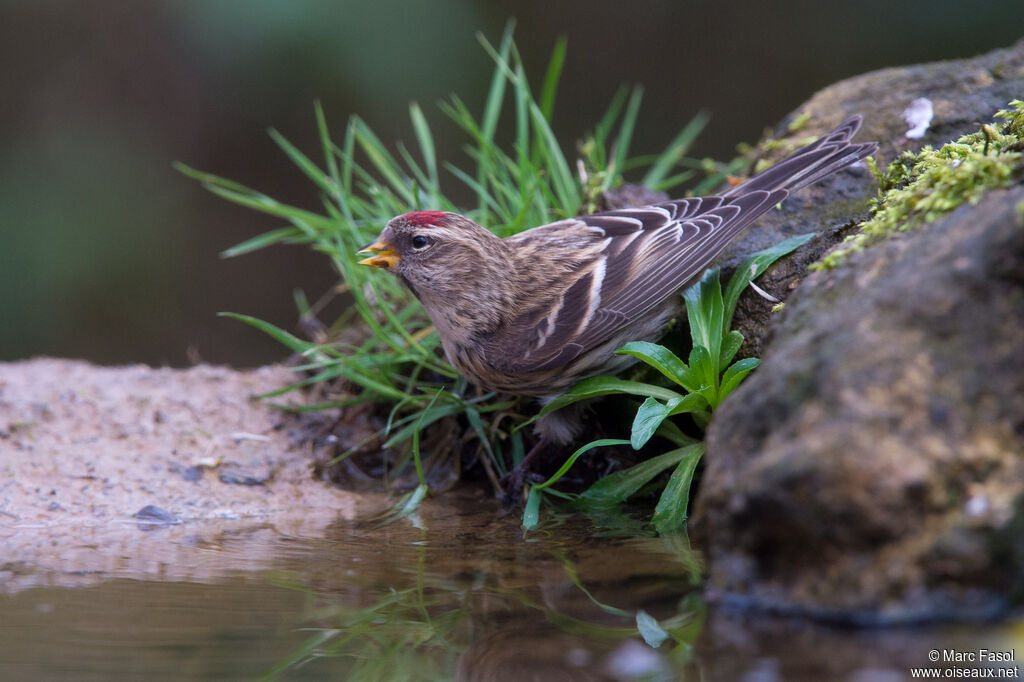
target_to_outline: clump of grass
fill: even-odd
[[[303,359],[295,368],[300,377],[295,383],[262,397],[272,401],[292,390],[313,386],[322,387],[323,402],[299,407],[275,402],[284,409],[305,410],[360,406],[371,408],[383,424],[377,432],[337,455],[340,460],[371,444],[382,450],[393,476],[415,470],[418,487],[395,510],[405,514],[427,492],[430,461],[457,460],[476,444],[475,453],[493,484],[525,449],[518,426],[527,419],[515,401],[490,394],[477,394],[442,357],[438,338],[420,304],[395,278],[357,266],[354,253],[374,238],[391,217],[411,210],[457,210],[501,236],[586,211],[603,191],[623,183],[625,172],[641,174],[644,185],[665,191],[695,179],[690,191],[705,192],[742,167],[742,160],[721,166],[685,156],[707,119],[699,115],[657,156],[631,160],[629,147],[643,92],[638,88],[621,90],[580,148],[580,162],[573,164],[556,139],[551,126],[556,92],[566,52],[565,40],[557,42],[539,91],[531,89],[509,25],[497,47],[481,37],[481,43],[495,65],[482,113],[478,118],[460,97],[452,95],[440,108],[469,138],[464,150],[473,164],[468,169],[439,159],[429,118],[415,102],[409,106],[415,144],[398,143],[394,150],[380,140],[365,121],[353,115],[339,139],[332,134],[319,103],[314,109],[321,142],[318,162],[272,129],[271,138],[321,192],[321,211],[289,205],[239,183],[178,164],[178,169],[228,201],[280,218],[284,225],[231,248],[223,255],[236,256],[276,244],[302,244],[328,255],[341,280],[335,291],[351,298],[348,310],[308,340],[248,315],[227,314],[272,336]],[[473,191],[473,206],[455,206],[446,192],[451,181]],[[421,453],[420,436],[443,430],[442,425],[465,436],[435,439],[429,452]],[[499,124],[515,131],[510,151],[497,144]],[[302,295],[297,297],[301,318],[313,320],[320,306],[310,306]],[[509,102],[514,115],[503,124],[501,112]]]
[[[858,233],[850,236],[836,249],[829,253],[815,268],[826,269],[841,263],[847,256],[883,239],[894,233],[914,230],[937,220],[967,202],[975,205],[988,190],[1010,186],[1019,172],[1024,148],[1024,101],[1012,100],[1008,108],[994,114],[1003,124],[985,124],[977,131],[963,136],[936,149],[927,145],[916,153],[904,152],[882,172],[869,158],[869,164],[879,181],[879,196],[874,202],[871,218],[861,224]]]

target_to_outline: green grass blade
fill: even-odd
[[[615,144],[615,153],[613,163],[605,177],[602,187],[602,191],[606,191],[613,186],[613,183],[621,178],[625,165],[643,94],[643,86],[636,86],[631,93]]]
[[[419,429],[429,425],[445,417],[454,415],[463,411],[462,405],[447,403],[440,405],[433,405],[429,408],[424,410],[419,416],[419,421],[408,425],[398,431],[387,440],[382,447],[386,448],[393,447],[398,444],[415,436]]]
[[[422,482],[417,488],[403,496],[394,506],[391,510],[382,516],[379,521],[380,526],[388,525],[404,518],[415,512],[419,505],[429,492],[429,488]]]
[[[272,128],[268,132],[272,139],[285,153],[289,158],[315,185],[328,195],[332,195],[336,192],[333,185],[323,171],[278,131]]]
[[[222,252],[221,256],[225,258],[233,257],[252,252],[276,244],[282,243],[287,239],[298,234],[296,227],[284,227],[273,230],[264,233],[246,240]]]
[[[526,530],[534,530],[537,526],[539,522],[539,510],[542,494],[540,490],[535,487],[530,489],[524,511],[522,522],[522,527]]]
[[[219,312],[218,316],[234,319],[250,325],[262,331],[278,342],[295,352],[304,353],[315,347],[315,344],[301,339],[282,329],[268,322],[247,315],[228,312]]]
[[[540,109],[546,120],[550,121],[552,117],[557,89],[564,65],[567,49],[567,38],[563,35],[557,39],[550,59],[541,90]]]
[[[434,394],[434,395],[427,407],[420,415],[415,425],[415,429],[412,436],[412,449],[417,476],[420,482],[420,488],[427,489],[427,484],[423,469],[420,448],[420,437],[421,431],[424,425],[424,418],[431,410],[440,395],[440,390]]]
[[[318,132],[325,161],[332,184],[329,194],[334,200],[340,204],[344,202],[344,195],[341,189],[341,181],[336,157],[334,153],[325,113],[320,100],[315,100],[314,105],[315,116]]]
[[[658,189],[675,166],[686,153],[695,140],[706,126],[710,119],[710,114],[702,109],[669,144],[652,165],[642,180],[642,184],[653,189]]]
[[[415,102],[410,105],[410,115],[428,177],[430,181],[429,188],[433,196],[437,196],[439,191],[436,150],[432,133],[420,107]]]
[[[629,441],[618,439],[600,439],[591,442],[577,449],[562,465],[554,474],[545,481],[532,487],[535,490],[542,490],[549,487],[555,483],[565,475],[580,456],[595,448],[616,445],[627,445]]]

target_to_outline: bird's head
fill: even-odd
[[[501,271],[504,258],[504,245],[500,239],[474,222],[458,214],[438,211],[421,211],[404,214],[392,219],[374,242],[362,249],[359,254],[373,253],[358,263],[388,270],[397,276],[421,299],[455,299],[483,285],[495,271]]]

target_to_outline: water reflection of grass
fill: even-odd
[[[699,568],[684,535],[627,539],[592,535],[585,545],[563,541],[565,527],[539,537],[527,551],[510,551],[500,534],[494,536],[495,547],[480,546],[472,557],[428,543],[398,545],[386,567],[370,561],[354,576],[338,569],[342,585],[310,587],[278,575],[281,584],[309,594],[308,639],[264,675],[264,679],[304,678],[315,673],[319,659],[331,659],[331,670],[343,669],[347,679],[387,680],[502,679],[513,670],[535,669],[544,679],[564,673],[604,670],[621,664],[624,657],[644,673],[635,679],[677,679],[691,659],[693,643],[704,623],[704,604],[692,588],[699,581]],[[624,558],[618,566],[607,566],[610,554]]]

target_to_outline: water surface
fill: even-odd
[[[1007,626],[866,631],[845,630],[707,608],[699,587],[699,562],[684,536],[660,537],[645,534],[641,524],[622,519],[597,520],[546,513],[540,530],[524,533],[515,515],[503,516],[492,501],[467,492],[429,501],[415,515],[383,527],[367,521],[338,521],[321,538],[293,537],[276,532],[272,524],[240,531],[193,523],[182,536],[180,528],[131,529],[148,543],[161,539],[177,544],[173,566],[156,559],[143,571],[129,541],[119,546],[127,570],[59,574],[35,567],[6,565],[0,598],[0,679],[160,679],[571,680],[876,680],[909,679],[910,666],[926,666],[929,649],[1013,645],[1013,628]]]

